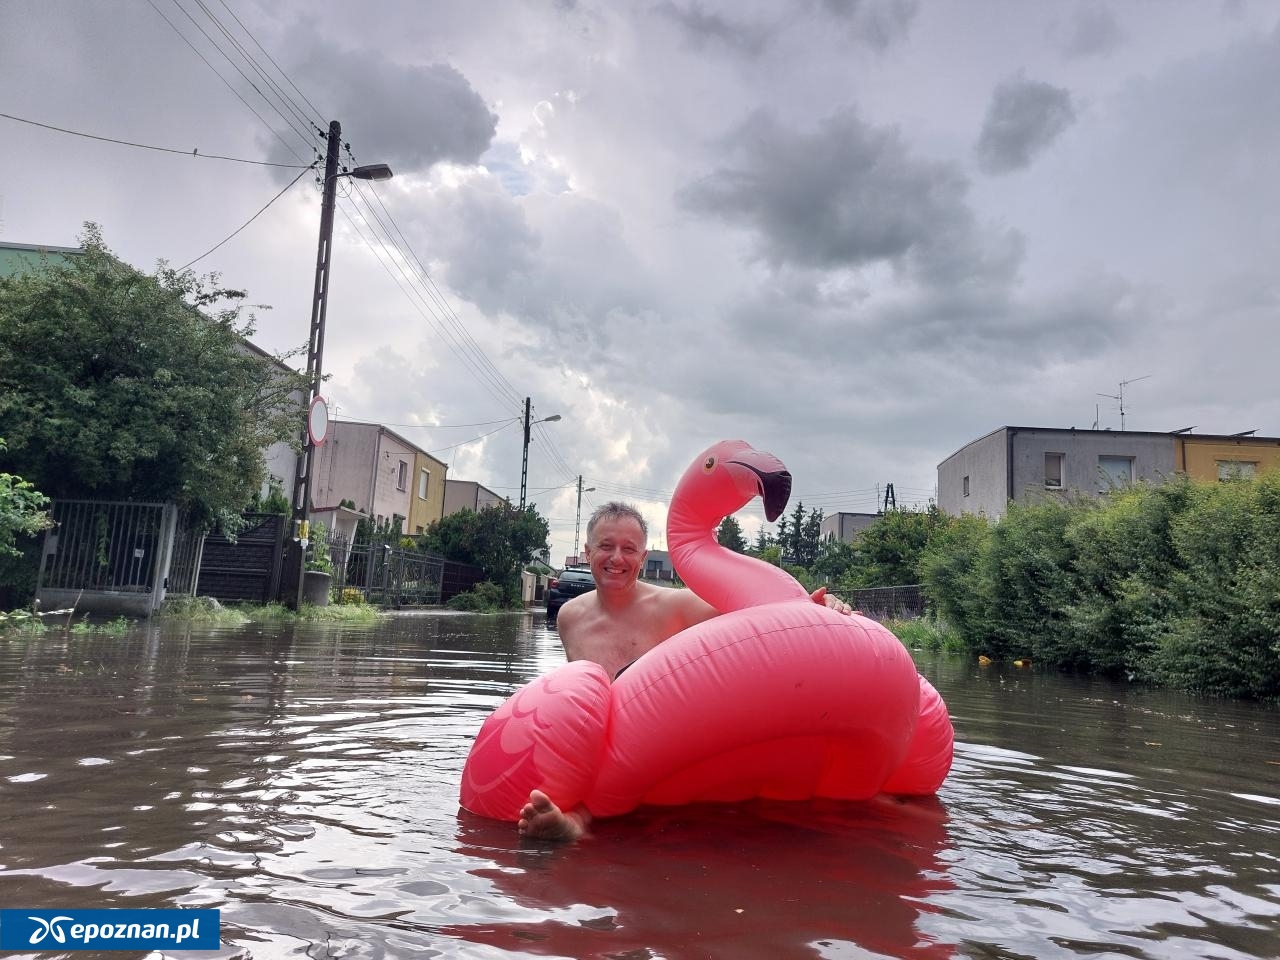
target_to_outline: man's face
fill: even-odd
[[[598,522],[585,546],[588,561],[597,585],[597,589],[615,586],[629,586],[637,580],[642,570],[646,555],[644,537],[638,522],[630,517],[602,519]]]

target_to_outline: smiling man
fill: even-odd
[[[633,506],[612,501],[596,509],[588,523],[585,550],[597,589],[566,602],[557,615],[557,627],[568,661],[587,660],[601,664],[613,677],[652,648],[689,627],[719,615],[719,611],[687,589],[674,589],[640,581],[647,553],[648,531],[644,519]],[[519,831],[527,836],[543,839],[576,839],[584,832],[590,816],[586,810],[562,811],[542,792],[535,789],[520,813]],[[849,606],[821,589],[813,594],[813,599],[847,615],[852,612]]]

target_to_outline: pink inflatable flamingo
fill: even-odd
[[[582,804],[595,816],[616,816],[642,805],[749,799],[869,798],[879,793],[932,794],[951,768],[953,733],[946,707],[934,688],[918,674],[908,652],[890,631],[862,615],[845,616],[813,602],[799,582],[778,567],[722,548],[713,535],[719,522],[759,494],[771,521],[780,514],[790,493],[791,477],[779,460],[740,441],[721,441],[700,455],[681,478],[669,508],[667,538],[675,569],[691,589],[725,614],[687,629],[652,649],[612,681],[601,666],[585,661],[570,662],[520,689],[485,721],[464,767],[460,796],[462,807],[484,816],[513,821],[534,787],[543,790],[563,810]]]

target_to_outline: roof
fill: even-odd
[[[941,461],[940,466],[956,456],[964,450],[973,445],[1003,432],[1035,431],[1048,433],[1079,434],[1094,434],[1111,436],[1160,437],[1214,442],[1229,441],[1247,441],[1261,443],[1280,443],[1280,438],[1252,436],[1253,430],[1235,434],[1191,434],[1193,428],[1165,431],[1119,431],[1107,429],[1087,429],[1072,427],[1067,428],[1059,427],[1004,425],[968,442]]]

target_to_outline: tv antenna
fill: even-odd
[[[1120,430],[1125,431],[1124,387],[1128,385],[1143,380],[1148,379],[1153,375],[1145,375],[1140,377],[1127,380],[1120,381],[1119,386],[1119,394],[1113,395],[1099,393],[1098,396],[1117,400],[1119,404],[1120,420]],[[1097,421],[1094,422],[1096,427]]]

